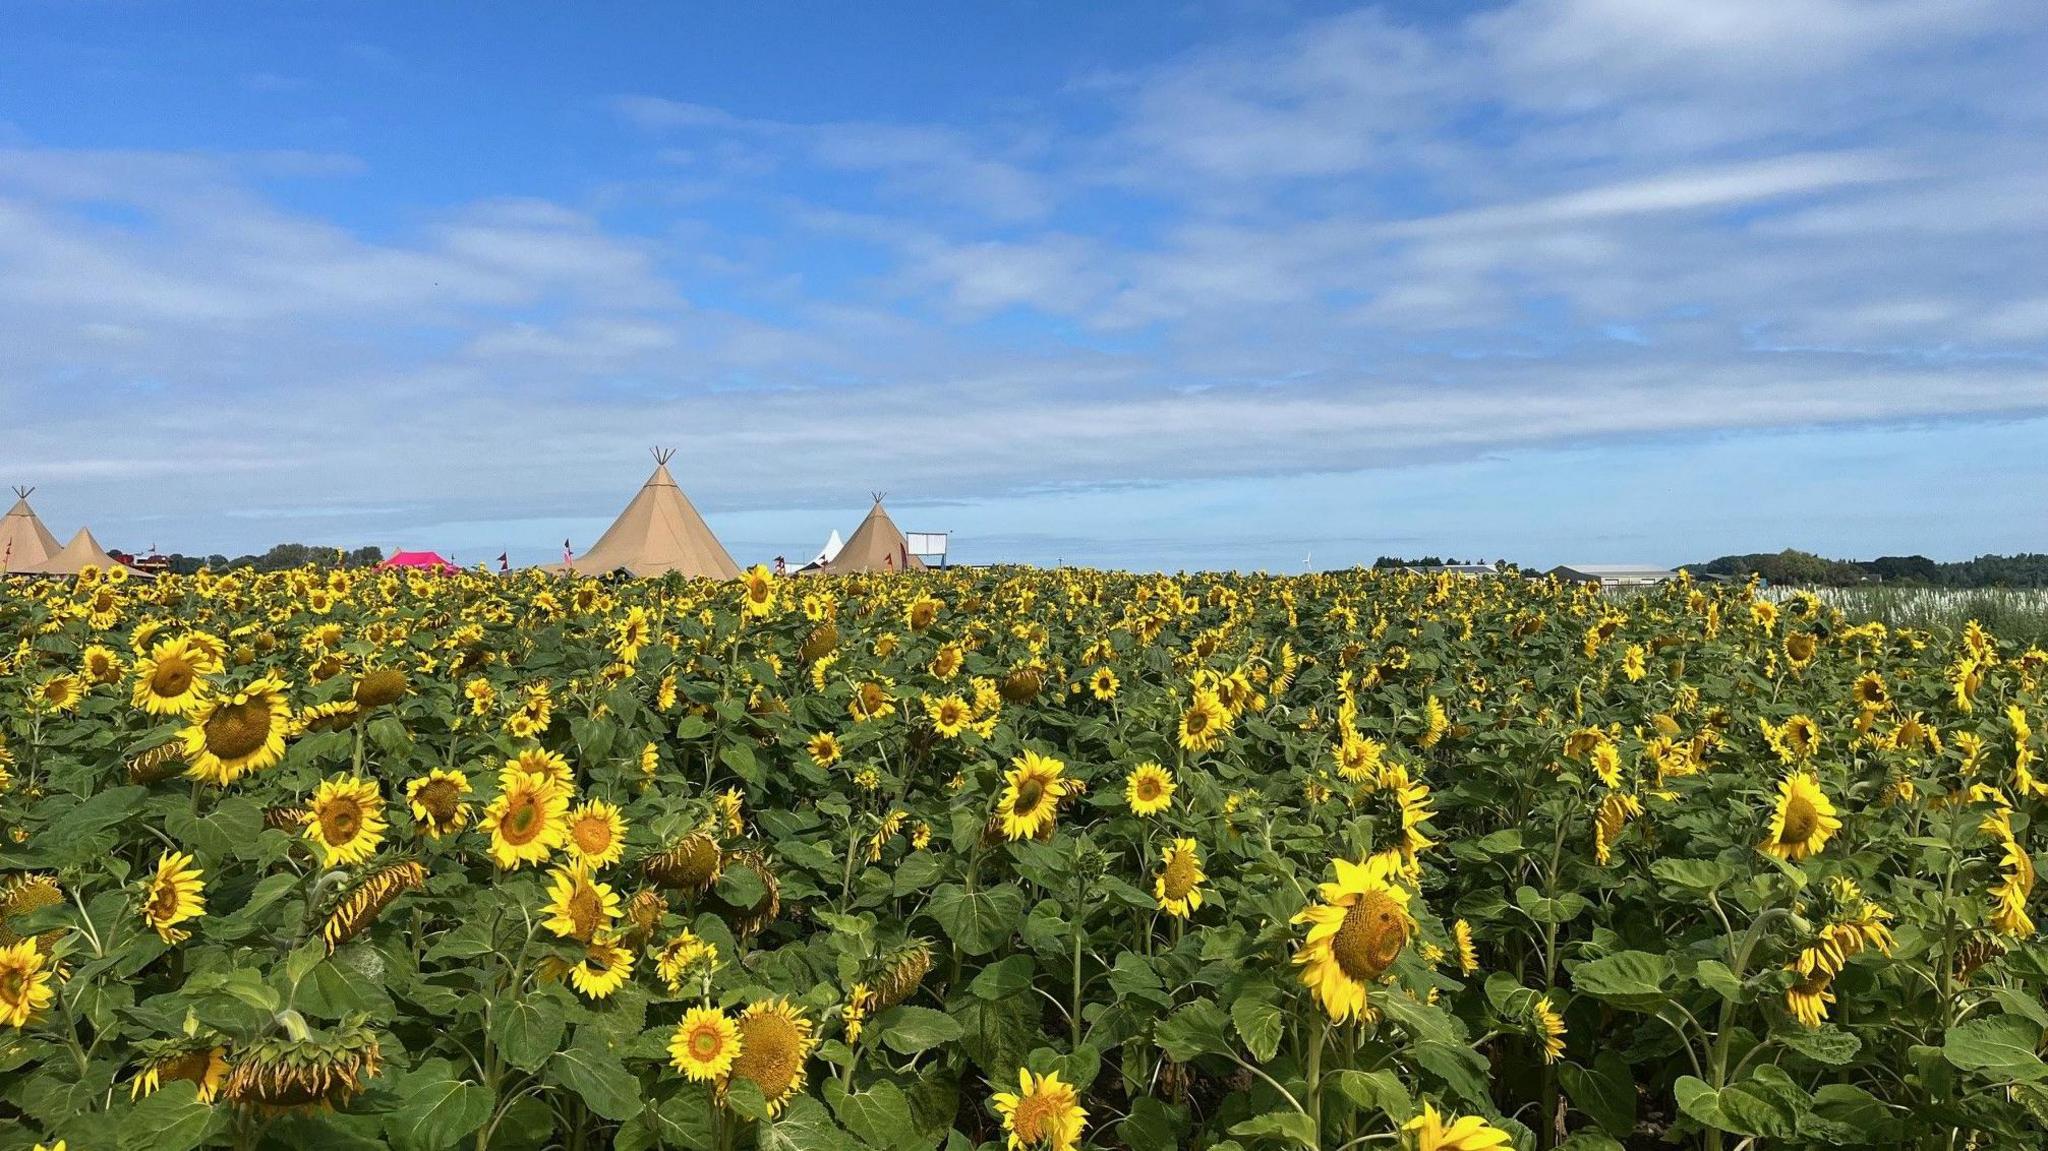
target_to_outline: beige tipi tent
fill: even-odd
[[[823,566],[825,574],[918,570],[926,567],[921,560],[909,552],[906,538],[889,517],[882,504],[882,494],[876,493],[871,510],[834,558]]]
[[[103,571],[116,566],[124,566],[104,550],[88,528],[82,527],[65,546],[47,559],[35,570],[40,574],[76,576],[88,564]]]
[[[676,572],[686,576],[726,580],[738,578],[739,569],[671,476],[666,464],[674,452],[655,448],[656,470],[612,525],[585,554],[570,561],[566,569],[582,575],[602,575],[621,569],[642,577]]]
[[[0,522],[0,573],[39,571],[46,561],[61,550],[56,539],[41,522],[26,500],[33,488],[15,487],[17,500]]]

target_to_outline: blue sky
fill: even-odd
[[[37,484],[36,506],[60,535],[88,521],[109,545],[236,553],[291,539],[542,560],[593,539],[648,471],[647,445],[679,447],[673,470],[740,560],[799,554],[855,524],[878,488],[908,529],[953,530],[960,559],[1299,570],[1422,551],[1552,562],[1668,562],[1795,545],[1858,556],[1916,551],[1943,557],[2048,547],[2048,195],[2048,21],[2029,0],[1565,0],[1365,6],[1202,1],[1165,5],[0,4],[0,482]]]

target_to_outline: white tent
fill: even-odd
[[[844,546],[840,534],[834,528],[822,549],[814,558],[795,570],[799,572],[809,572],[821,569],[838,555]]]

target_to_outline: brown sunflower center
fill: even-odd
[[[539,834],[543,822],[538,804],[532,795],[520,794],[511,798],[498,829],[500,836],[509,843],[520,845],[530,842]]]
[[[273,719],[267,698],[261,696],[238,703],[230,703],[217,708],[204,725],[206,749],[221,760],[243,759],[261,749],[270,737]]]
[[[600,817],[588,816],[575,822],[572,828],[572,835],[580,851],[586,854],[599,854],[610,848],[613,839],[610,824]]]
[[[1820,817],[1816,808],[1808,797],[1796,792],[1786,801],[1782,832],[1780,840],[1785,843],[1803,843],[1810,840],[1819,827]]]
[[[1014,1132],[1018,1140],[1026,1144],[1048,1143],[1057,1127],[1057,1117],[1062,1109],[1060,1100],[1052,1095],[1029,1092],[1020,1096],[1013,1117]]]
[[[603,924],[604,915],[603,902],[595,888],[588,884],[579,884],[571,895],[567,909],[575,936],[580,939],[590,939]]]
[[[362,824],[362,810],[359,802],[352,797],[338,797],[321,806],[317,816],[324,840],[331,845],[341,845],[352,841],[360,831]]]
[[[1037,778],[1026,778],[1017,784],[1015,800],[1013,804],[1013,812],[1020,817],[1035,813],[1045,796],[1045,788]]]
[[[1202,734],[1211,726],[1211,716],[1206,708],[1196,708],[1189,712],[1186,719],[1187,730],[1192,734]]]
[[[28,975],[24,967],[17,965],[0,966],[0,1002],[19,1003],[25,999]]]
[[[1135,790],[1139,799],[1148,802],[1158,799],[1162,793],[1162,785],[1157,778],[1150,776],[1142,776],[1137,781]]]
[[[699,1060],[708,1061],[716,1057],[724,1049],[724,1038],[719,1029],[711,1025],[700,1025],[691,1032],[688,1043],[688,1048],[693,1056]]]
[[[1163,893],[1167,899],[1177,901],[1185,898],[1197,887],[1196,864],[1191,852],[1174,852],[1163,872]]]
[[[457,812],[459,793],[454,781],[446,779],[431,779],[415,793],[415,799],[428,813],[431,819],[441,823],[452,819]]]
[[[192,666],[177,656],[168,656],[158,662],[149,681],[149,689],[152,695],[167,698],[173,698],[183,695],[192,685],[196,673]]]
[[[1408,940],[1405,915],[1397,902],[1383,891],[1369,891],[1348,908],[1338,931],[1331,941],[1332,954],[1345,974],[1360,982],[1378,979],[1392,964]]]
[[[165,920],[176,913],[179,903],[179,895],[177,886],[173,881],[165,880],[159,882],[153,891],[149,906],[150,917],[156,920]]]
[[[733,1076],[752,1081],[769,1101],[780,1099],[794,1089],[801,1066],[802,1037],[794,1024],[777,1011],[744,1017],[739,1021],[740,1051],[732,1067]]]

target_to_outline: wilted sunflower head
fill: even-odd
[[[65,895],[53,876],[25,872],[0,883],[0,947],[16,944],[24,938],[14,927],[15,923],[36,911],[65,903]],[[42,933],[37,938],[39,947],[46,951],[61,937],[62,929]]]
[[[721,874],[723,862],[722,853],[718,843],[712,836],[703,832],[692,832],[643,860],[643,872],[649,881],[659,886],[694,893],[708,889]]]
[[[327,1034],[311,1033],[300,1023],[293,1034],[262,1039],[237,1052],[225,1086],[225,1094],[233,1101],[269,1113],[327,1109],[343,1106],[363,1090],[365,1081],[377,1076],[382,1051],[375,1033],[358,1023],[346,1024]]]
[[[358,678],[354,686],[353,699],[365,711],[397,702],[408,693],[409,685],[405,672],[400,668],[385,666],[368,671]]]
[[[187,1036],[138,1042],[139,1066],[131,1082],[131,1100],[152,1094],[167,1083],[185,1081],[197,1085],[199,1103],[211,1103],[219,1094],[229,1073],[227,1037],[209,1029]]]

